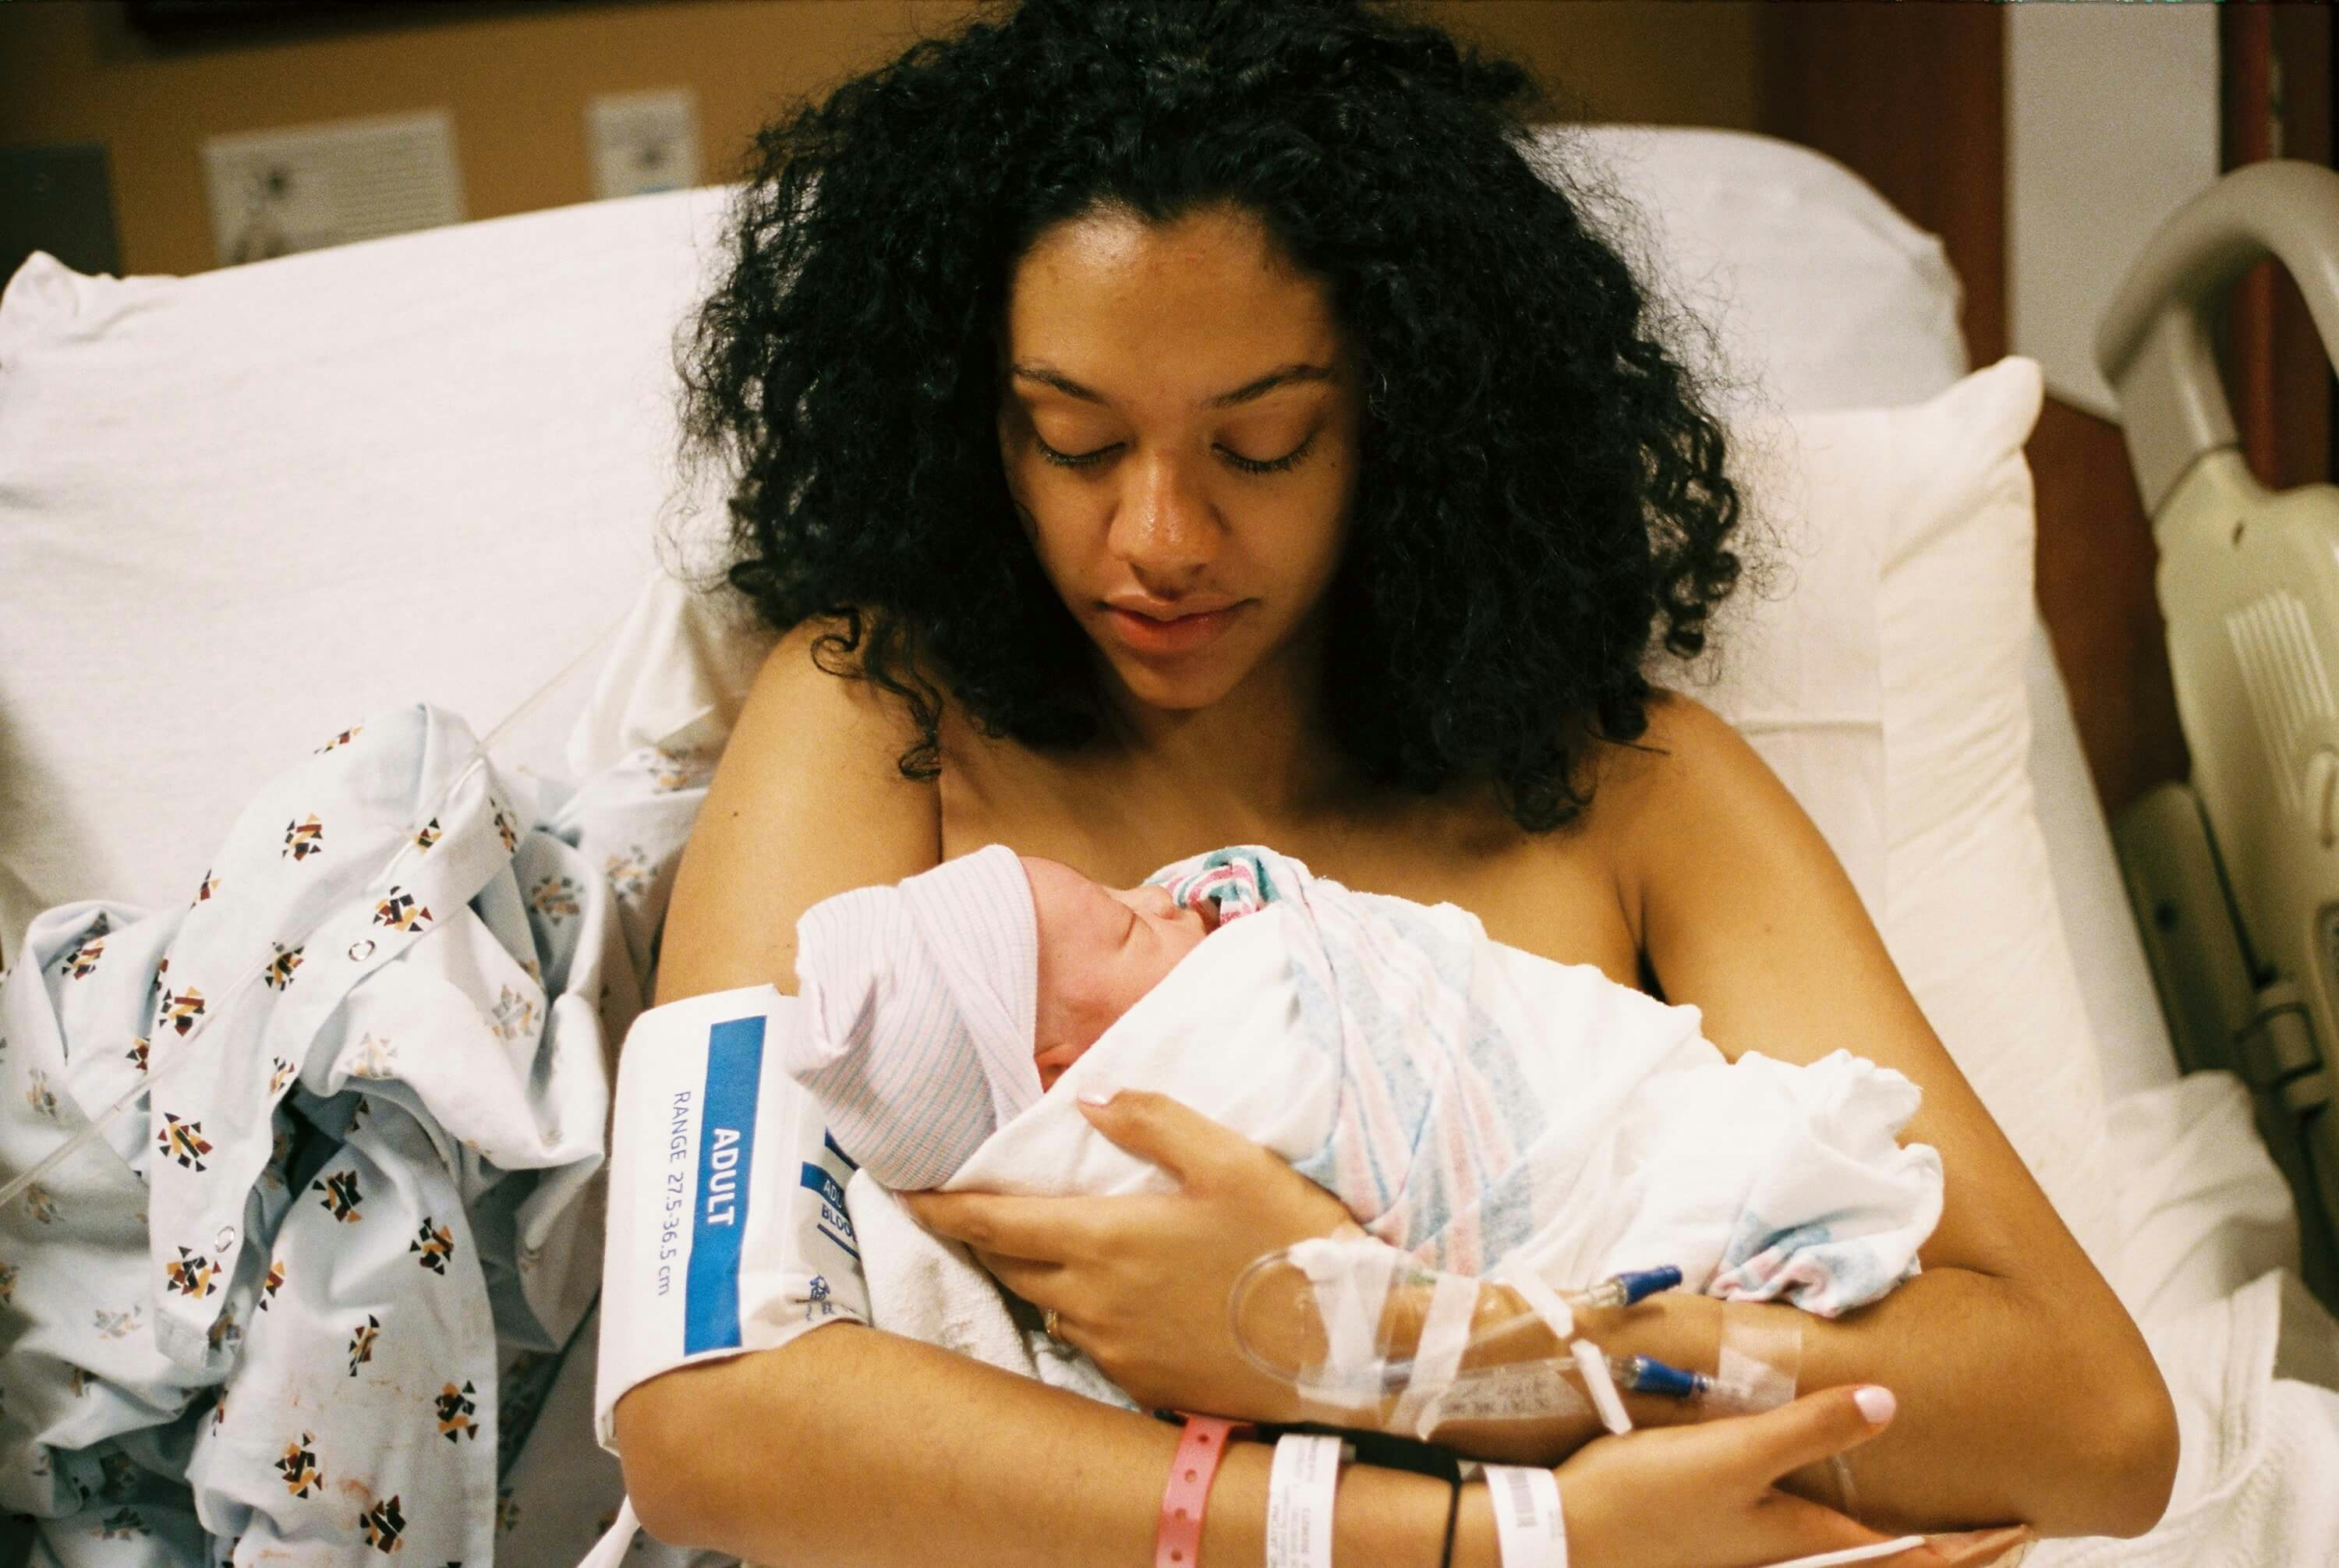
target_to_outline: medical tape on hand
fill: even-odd
[[[1298,1243],[1288,1249],[1288,1259],[1308,1278],[1327,1341],[1326,1363],[1303,1376],[1298,1389],[1308,1399],[1339,1407],[1377,1407],[1384,1395],[1385,1363],[1379,1349],[1379,1326],[1394,1270],[1402,1255],[1378,1240],[1327,1238]]]
[[[1271,1464],[1266,1532],[1265,1568],[1332,1568],[1332,1539],[1337,1484],[1345,1445],[1337,1435],[1288,1433],[1278,1438]]]
[[[1440,1274],[1436,1278],[1412,1364],[1412,1371],[1391,1420],[1396,1429],[1426,1440],[1437,1424],[1439,1403],[1455,1380],[1469,1342],[1480,1283],[1466,1275]]]
[[[1717,1413],[1755,1413],[1784,1405],[1795,1397],[1802,1352],[1800,1314],[1772,1307],[1731,1303],[1724,1305],[1722,1338],[1712,1396]]]
[[[1490,1464],[1483,1466],[1495,1514],[1501,1568],[1566,1568],[1568,1556],[1560,1494],[1554,1472],[1535,1467]]]
[[[1801,1316],[1753,1304],[1725,1304],[1721,1349],[1711,1402],[1716,1413],[1754,1413],[1783,1405],[1795,1398],[1803,1346]],[[1834,1503],[1839,1512],[1856,1519],[1859,1515],[1859,1493],[1848,1455],[1838,1454],[1828,1458],[1828,1469],[1838,1494]],[[1859,1559],[1830,1557],[1830,1562]]]
[[[1790,1313],[1763,1309],[1755,1304],[1731,1304],[1724,1307],[1722,1335],[1711,1404],[1716,1413],[1753,1413],[1778,1407],[1791,1402],[1796,1395],[1802,1349],[1801,1318]],[[1838,1494],[1835,1507],[1848,1516],[1858,1518],[1859,1494],[1847,1455],[1831,1455],[1827,1465]]]
[[[1588,1339],[1575,1339],[1568,1347],[1601,1420],[1610,1433],[1620,1435],[1633,1431],[1633,1424],[1622,1402],[1604,1352]]]
[[[1551,1331],[1556,1343],[1564,1347],[1575,1336],[1574,1311],[1550,1285],[1532,1271],[1523,1268],[1515,1273],[1499,1271],[1491,1279],[1514,1290]]]
[[[1564,1371],[1574,1360],[1564,1354],[1558,1361],[1546,1357],[1495,1363],[1459,1372],[1440,1399],[1434,1413],[1436,1424],[1583,1417],[1594,1409]],[[1551,1333],[1563,1351],[1574,1337],[1574,1314],[1564,1299],[1538,1276],[1526,1271],[1496,1270],[1485,1282],[1511,1287]]]

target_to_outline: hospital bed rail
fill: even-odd
[[[2298,1199],[2304,1277],[2325,1303],[2339,1306],[2339,707],[2332,668],[2339,660],[2339,488],[2322,483],[2275,493],[2257,482],[2243,456],[2218,368],[2213,325],[2233,284],[2268,256],[2288,269],[2304,296],[2328,355],[2339,360],[2339,173],[2278,160],[2228,173],[2163,225],[2125,280],[2096,334],[2097,360],[2119,399],[2127,442],[2159,555],[2156,584],[2192,777],[2152,791],[2114,825],[2119,859],[2182,1067],[2233,1070],[2251,1086],[2263,1134]]]

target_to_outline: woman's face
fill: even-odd
[[[1122,212],[1096,212],[1048,229],[1020,261],[1012,279],[1005,324],[999,433],[1007,481],[1046,574],[1133,698],[1158,708],[1192,709],[1216,703],[1308,623],[1323,600],[1344,545],[1357,459],[1359,392],[1325,289],[1290,266],[1253,218],[1216,208],[1158,228]]]

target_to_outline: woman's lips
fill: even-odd
[[[1133,651],[1142,655],[1180,655],[1194,652],[1214,642],[1246,606],[1240,603],[1222,609],[1161,621],[1116,606],[1107,606],[1108,620],[1117,638]]]

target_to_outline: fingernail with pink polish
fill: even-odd
[[[1077,1097],[1082,1104],[1100,1106],[1108,1103],[1117,1095],[1118,1090],[1092,1088],[1081,1090]]]
[[[1855,1402],[1863,1416],[1872,1425],[1881,1425],[1890,1421],[1897,1410],[1897,1398],[1890,1390],[1880,1386],[1866,1386],[1858,1389],[1854,1395]]]

